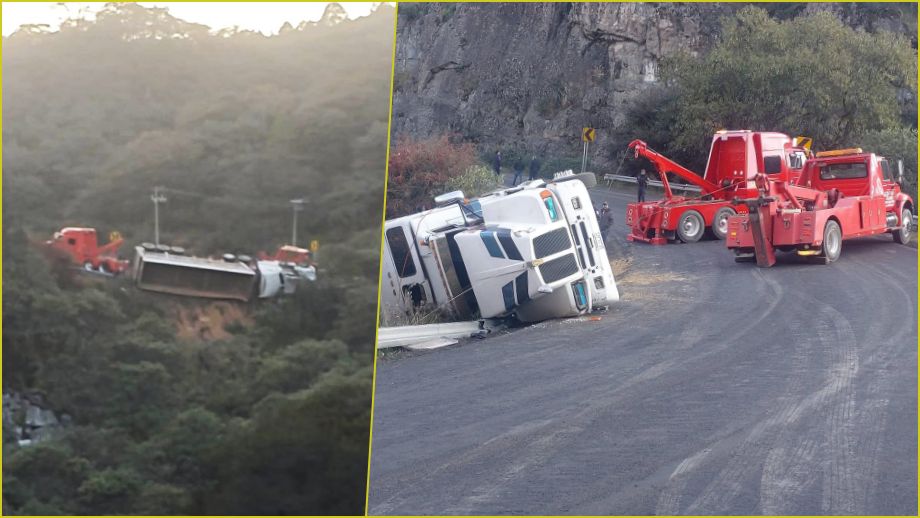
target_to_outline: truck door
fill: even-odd
[[[884,212],[893,212],[896,210],[895,203],[895,195],[899,187],[891,169],[890,165],[887,159],[879,159],[879,167],[881,172],[882,188],[884,195]]]

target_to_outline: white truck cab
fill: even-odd
[[[594,176],[560,173],[551,181],[536,180],[467,201],[459,191],[437,198],[442,207],[385,222],[385,231],[381,301],[386,312],[410,314],[416,308],[428,305],[442,306],[457,319],[506,317],[513,314],[521,321],[528,322],[584,314],[618,300],[619,296],[585,180],[593,184]]]

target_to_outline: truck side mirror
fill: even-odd
[[[899,159],[897,162],[897,173],[896,180],[899,185],[904,186],[904,169],[903,160]]]

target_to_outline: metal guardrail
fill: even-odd
[[[378,339],[377,348],[382,349],[394,347],[403,347],[409,345],[422,343],[434,339],[468,337],[481,329],[479,321],[470,321],[466,322],[459,322],[391,327],[382,327],[378,329]]]
[[[637,177],[632,176],[609,174],[605,174],[604,179],[608,186],[613,182],[617,181],[635,184],[637,183]],[[692,185],[674,183],[670,183],[671,191],[697,192],[701,191],[700,187]],[[661,181],[651,179],[647,182],[649,186],[663,188],[663,184]]]

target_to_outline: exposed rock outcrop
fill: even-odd
[[[18,392],[3,393],[3,428],[10,431],[18,445],[25,446],[47,439],[62,427],[71,424],[71,419],[68,414],[64,414],[59,418],[54,411],[46,407],[44,400],[40,394],[34,393],[25,394]]]
[[[592,164],[609,165],[625,144],[611,136],[623,130],[627,110],[644,91],[659,84],[659,60],[676,52],[705,53],[713,44],[718,33],[721,17],[743,8],[740,4],[549,3],[539,4],[406,4],[399,7],[393,122],[393,133],[423,136],[456,133],[479,144],[485,150],[494,147],[513,148],[557,156],[581,155],[580,129],[585,125],[598,128],[598,141],[592,150]],[[911,26],[902,20],[898,8],[886,13],[880,6],[871,12],[844,4],[762,4],[776,17],[788,17],[814,10],[831,10],[846,22],[872,30],[883,29],[908,33],[916,44],[916,25]]]

